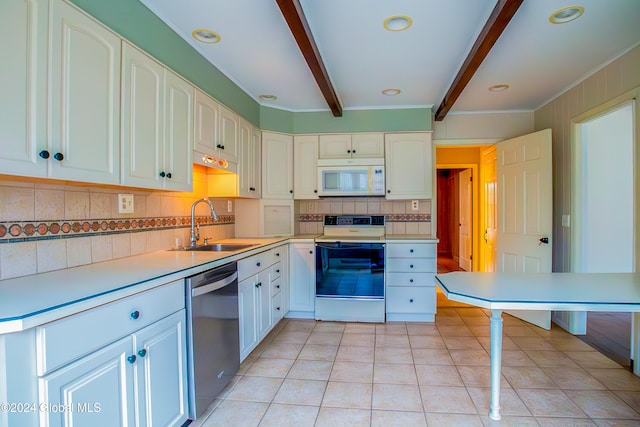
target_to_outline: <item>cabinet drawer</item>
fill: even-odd
[[[389,313],[435,313],[436,307],[436,294],[435,287],[392,287],[387,290],[386,301],[386,311]]]
[[[276,263],[281,262],[287,249],[287,245],[283,245],[285,246],[281,246],[271,249],[270,251],[272,255],[272,263]]]
[[[284,316],[282,302],[282,294],[277,292],[272,298],[271,303],[272,315],[272,319],[274,326]]]
[[[179,280],[169,284],[140,293],[36,328],[37,344],[37,369],[39,377],[76,359],[167,316],[185,307],[184,280]]]
[[[277,278],[277,279],[271,281],[271,294],[272,296],[275,295],[280,292],[282,287],[281,283],[281,278]]]
[[[386,276],[386,286],[407,286],[418,287],[429,286],[434,287],[434,273],[413,273],[389,272]]]
[[[436,258],[437,252],[435,244],[410,244],[408,243],[404,244],[388,243],[386,246],[386,253],[387,257],[396,258]]]
[[[282,274],[282,264],[279,262],[270,267],[270,280],[273,281],[280,278]]]
[[[436,273],[436,261],[432,258],[387,258],[386,272],[415,272]]]
[[[238,275],[238,281],[241,281],[249,277],[258,273],[271,265],[272,255],[270,251],[267,251],[260,253],[238,261],[237,263]]]

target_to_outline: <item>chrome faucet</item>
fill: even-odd
[[[207,203],[209,205],[212,215],[214,221],[218,220],[218,216],[215,210],[214,205],[212,201],[205,197],[201,199],[196,200],[192,205],[191,210],[191,225],[190,246],[195,247],[199,238],[199,225],[195,225],[195,208],[198,203],[203,202]]]

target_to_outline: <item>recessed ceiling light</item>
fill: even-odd
[[[584,7],[575,5],[576,6],[571,6],[565,7],[556,11],[549,17],[549,21],[553,24],[560,24],[569,22],[574,20],[581,16],[584,12]]]
[[[401,90],[396,88],[388,88],[383,90],[382,89],[382,94],[389,96],[393,96],[397,95],[401,93]]]
[[[384,28],[390,31],[394,32],[398,32],[403,31],[409,28],[412,24],[412,20],[409,16],[403,15],[394,15],[386,18],[383,24]]]
[[[206,29],[197,29],[192,32],[192,37],[201,42],[210,44],[214,44],[220,42],[221,38],[219,34],[213,31]]]
[[[270,94],[262,94],[264,95],[259,95],[259,97],[261,100],[270,101],[275,101],[277,98],[277,96]]]
[[[489,87],[488,90],[492,92],[500,92],[505,91],[510,88],[508,84],[498,84]]]

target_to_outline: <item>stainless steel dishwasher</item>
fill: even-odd
[[[191,419],[195,419],[202,414],[238,371],[240,363],[237,264],[234,262],[187,278],[186,283],[187,327],[189,395],[189,413]]]

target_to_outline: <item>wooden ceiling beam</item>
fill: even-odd
[[[342,117],[342,108],[327,72],[314,40],[307,21],[301,6],[298,0],[275,0],[279,7],[317,83],[330,109],[335,117]]]
[[[499,0],[474,44],[457,75],[438,108],[435,114],[435,121],[442,121],[473,76],[491,49],[511,20],[523,2],[525,0]]]

